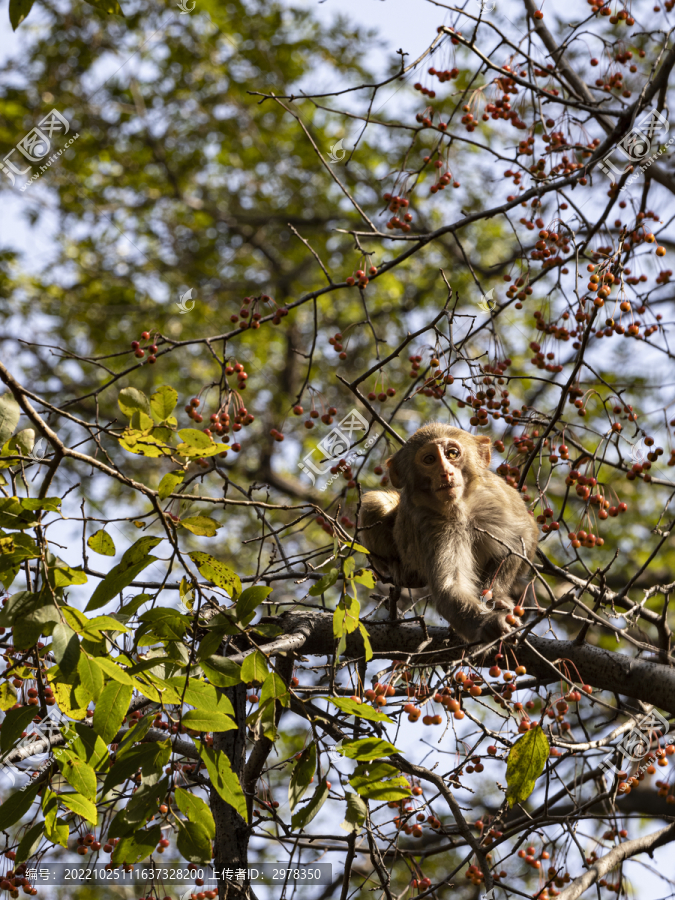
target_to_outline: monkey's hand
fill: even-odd
[[[488,642],[509,636],[512,632],[512,628],[506,621],[509,610],[508,607],[505,611],[501,610],[492,612],[484,615],[482,619],[476,640]]]

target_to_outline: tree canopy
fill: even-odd
[[[675,838],[670,727],[675,716],[672,509],[675,467],[671,272],[673,179],[670,130],[673,2],[618,4],[438,3],[438,28],[419,59],[386,50],[355,22],[275,2],[93,3],[10,0],[9,21],[22,37],[22,55],[5,62],[0,83],[0,185],[35,230],[56,223],[51,259],[27,259],[7,239],[1,249],[0,541],[1,761],[10,788],[0,809],[4,846],[0,893],[44,893],[32,869],[73,860],[112,873],[173,863],[190,877],[135,881],[134,897],[287,897],[310,871],[322,872],[321,884],[301,887],[309,898],[558,898],[671,895],[675,882],[668,846]],[[492,466],[524,500],[540,527],[539,549],[511,639],[469,646],[435,612],[431,593],[378,582],[356,525],[364,491],[390,487],[386,461],[417,428],[429,421],[444,421],[492,439]],[[280,862],[285,875],[236,878],[236,871]],[[211,863],[227,877],[204,882],[198,873]],[[104,899],[121,889],[96,885]]]

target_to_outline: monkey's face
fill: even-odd
[[[440,438],[424,444],[416,451],[413,464],[414,480],[414,490],[413,503],[416,495],[421,505],[427,506],[444,512],[453,504],[459,501],[464,494],[465,482],[463,471],[463,449],[461,443],[450,438]]]

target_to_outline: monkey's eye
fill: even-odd
[[[425,464],[432,464],[436,461],[436,457],[433,454],[429,454],[425,456],[423,460]]]
[[[452,447],[446,451],[447,458],[454,459],[458,458],[460,455],[459,449]]]

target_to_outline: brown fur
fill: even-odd
[[[374,569],[381,578],[403,587],[429,586],[437,609],[459,634],[468,641],[492,639],[510,631],[504,617],[521,595],[530,566],[512,552],[533,560],[539,531],[518,493],[490,470],[490,440],[441,423],[421,427],[388,462],[392,484],[401,491],[378,491],[365,494],[359,516],[359,540],[369,549]],[[481,587],[493,590],[494,610],[489,612],[480,601]]]

